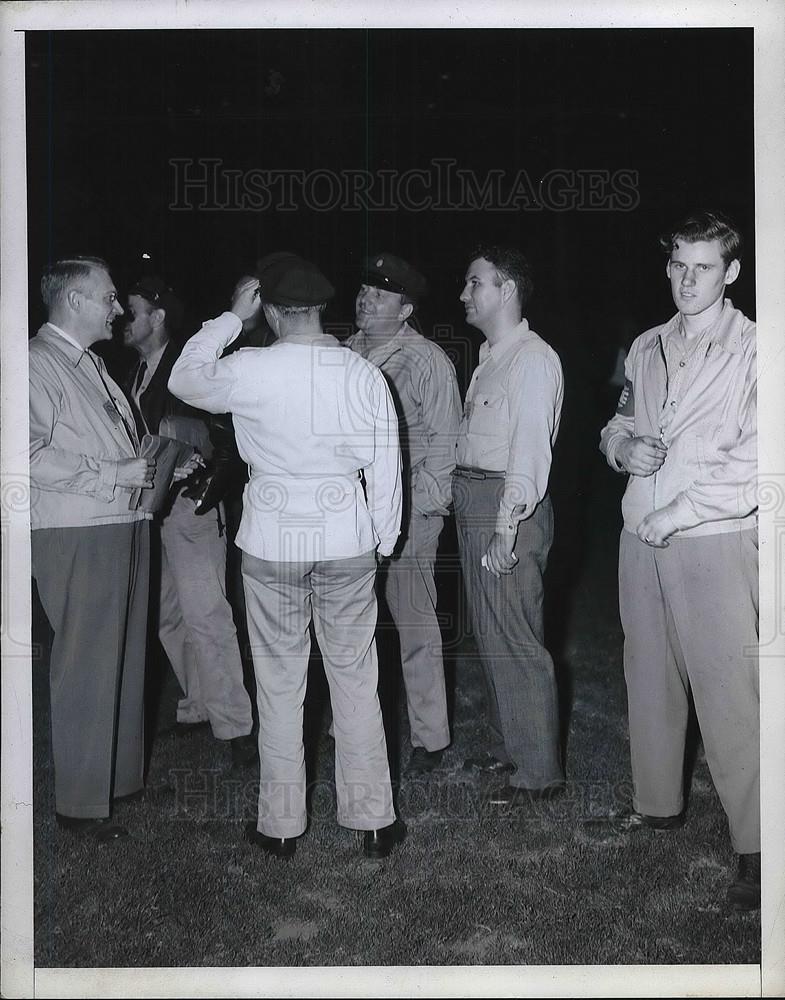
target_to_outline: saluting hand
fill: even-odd
[[[232,298],[231,311],[243,322],[254,317],[261,307],[261,301],[259,295],[259,279],[253,278],[239,286],[235,290]]]

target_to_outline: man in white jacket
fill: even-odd
[[[278,857],[291,857],[306,826],[306,780],[303,746],[303,711],[310,645],[309,624],[312,619],[330,687],[336,746],[336,786],[339,824],[363,832],[363,851],[370,858],[384,857],[406,832],[395,816],[377,683],[375,574],[377,556],[388,556],[395,546],[401,519],[401,480],[397,422],[391,396],[380,370],[322,331],[321,314],[335,290],[314,265],[291,254],[280,254],[271,266],[236,290],[232,310],[209,322],[187,343],[172,371],[168,387],[177,396],[202,410],[232,413],[238,449],[250,471],[236,543],[243,551],[243,579],[256,678],[259,715],[260,788],[258,820],[246,831],[253,844]],[[268,348],[244,348],[222,359],[221,354],[260,307],[278,341]]]
[[[633,812],[622,820],[627,829],[671,830],[683,824],[683,768],[690,690],[693,696],[709,769],[728,818],[732,843],[739,856],[738,874],[728,891],[728,902],[735,908],[752,909],[760,906],[759,728],[756,455],[756,327],[723,296],[740,271],[741,236],[728,219],[706,211],[688,218],[663,240],[676,316],[635,339],[626,362],[626,380],[616,413],[601,433],[601,448],[612,468],[630,476],[622,504],[624,523],[620,544],[619,584],[634,791]]]

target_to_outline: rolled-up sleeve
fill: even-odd
[[[225,413],[231,409],[230,403],[232,391],[236,383],[236,373],[240,355],[234,354],[221,360],[222,351],[236,339],[242,329],[242,323],[234,313],[224,312],[221,316],[205,322],[199,331],[187,342],[172,369],[168,383],[169,392],[193,406],[211,413]]]

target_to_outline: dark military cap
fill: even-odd
[[[413,267],[401,258],[389,253],[382,252],[367,258],[363,280],[366,284],[400,294],[404,294],[416,302],[425,296],[427,289],[426,279]]]
[[[180,300],[161,277],[153,275],[140,278],[129,291],[129,295],[139,295],[155,307],[163,309],[166,313],[167,325],[171,330],[177,330],[182,322],[184,307]]]
[[[322,304],[332,299],[335,293],[334,287],[321,272],[316,265],[294,254],[282,252],[268,255],[257,263],[261,301],[284,306],[313,306]]]
[[[297,259],[297,255],[292,252],[286,251],[277,251],[268,254],[257,260],[254,273],[257,278],[261,278],[264,273],[271,268],[288,259]]]

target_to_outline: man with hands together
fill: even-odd
[[[739,856],[737,876],[728,889],[727,900],[737,910],[760,906],[760,869],[757,523],[756,352],[755,327],[724,295],[740,271],[741,236],[731,221],[717,213],[700,212],[686,219],[660,242],[668,256],[666,270],[677,312],[668,322],[645,332],[634,341],[626,361],[626,382],[615,414],[601,433],[601,448],[612,468],[630,475],[622,503],[623,520],[619,556],[619,586],[634,793],[633,810],[620,818],[625,829],[672,830],[684,824],[683,780],[685,741],[692,692],[709,769],[728,818],[732,843]]]

